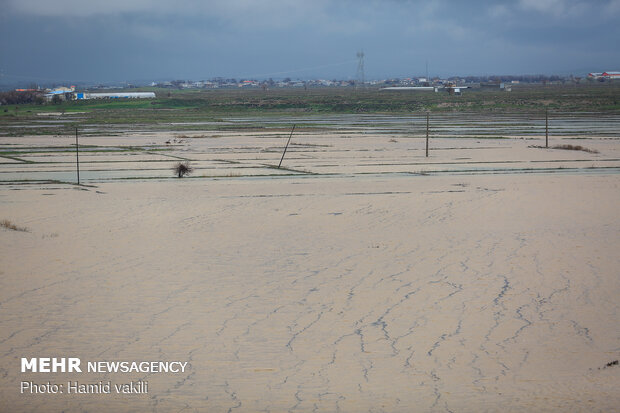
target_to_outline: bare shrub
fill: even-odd
[[[563,145],[558,145],[551,147],[554,149],[574,150],[578,151],[582,151],[592,153],[598,153],[598,151],[596,150],[586,148],[579,145],[574,145],[567,144]]]
[[[556,145],[549,148],[550,149],[572,150],[588,152],[589,153],[600,153],[596,150],[587,148],[579,145],[574,145],[567,144],[563,145]],[[528,146],[531,148],[538,148],[545,149],[545,146],[533,145]]]
[[[29,232],[29,229],[25,227],[20,227],[14,224],[10,221],[6,219],[0,221],[0,227],[5,228],[11,230],[23,232]]]
[[[173,170],[179,179],[180,178],[181,178],[192,173],[193,171],[193,166],[192,168],[188,160],[184,162],[179,162],[174,166]]]

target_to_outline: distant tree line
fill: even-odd
[[[0,92],[0,105],[27,104],[41,104],[45,103],[45,99],[42,92],[36,91],[9,91],[7,92]]]

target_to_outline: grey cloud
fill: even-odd
[[[135,79],[175,77],[201,78],[252,74],[335,77],[355,77],[355,52],[363,48],[366,53],[366,77],[407,76],[423,73],[426,59],[430,60],[431,73],[450,74],[571,72],[575,68],[614,70],[620,69],[620,59],[614,44],[599,39],[620,37],[616,22],[620,9],[620,0],[593,0],[586,3],[582,0],[478,0],[468,1],[428,0],[215,0],[209,1],[187,0],[116,0],[96,1],[74,0],[4,0],[3,23],[0,28],[0,70],[9,75],[87,79]]]

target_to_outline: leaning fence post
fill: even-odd
[[[296,126],[295,124],[294,124],[292,129],[288,140],[281,158],[278,168],[279,169],[283,160],[287,149],[291,139]]]

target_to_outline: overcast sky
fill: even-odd
[[[356,52],[364,50],[365,74],[367,79],[424,75],[427,60],[430,75],[546,74],[582,74],[592,71],[620,70],[620,0],[473,0],[467,1],[429,0],[47,0],[0,0],[0,82],[29,81],[123,81],[177,79],[206,79],[218,76],[241,78],[355,78],[357,67]]]

